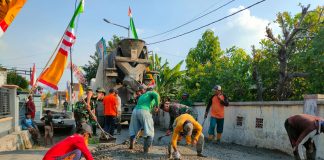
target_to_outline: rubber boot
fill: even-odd
[[[148,153],[149,152],[149,148],[151,147],[153,139],[152,137],[148,136],[149,137],[145,137],[144,140],[144,153]]]
[[[220,144],[220,142],[222,134],[221,133],[217,133],[217,138],[215,144]]]
[[[129,149],[133,149],[135,144],[135,138],[130,138],[130,144]]]
[[[214,135],[208,135],[207,141],[205,142],[212,142],[214,138]]]

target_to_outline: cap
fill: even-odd
[[[189,94],[187,93],[183,93],[182,96],[189,96]]]
[[[216,85],[215,87],[214,85],[213,91],[221,90],[221,86],[220,85]]]
[[[87,88],[87,91],[92,91],[92,89],[89,85]]]
[[[117,91],[113,88],[111,88],[110,90],[109,88],[109,93],[112,93]]]
[[[186,136],[191,136],[192,134],[193,128],[193,124],[189,121],[190,122],[186,121],[183,127],[184,132],[186,132]]]
[[[98,87],[96,91],[97,93],[101,92],[99,93],[105,93],[105,89],[101,87]]]
[[[90,126],[91,125],[89,125],[85,123],[81,125],[81,129],[85,130],[88,134],[89,132],[89,137],[92,137],[92,130]]]

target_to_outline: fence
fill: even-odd
[[[10,114],[9,95],[9,90],[4,88],[0,88],[0,118],[8,117]]]

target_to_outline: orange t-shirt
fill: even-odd
[[[224,118],[224,105],[221,104],[220,101],[216,95],[212,98],[211,113],[211,117],[212,117],[220,119]],[[220,97],[221,100],[224,100],[224,96],[222,94]]]
[[[110,95],[105,96],[103,100],[104,110],[104,115],[109,116],[117,116],[117,102],[118,104],[116,96],[112,94],[108,94]]]

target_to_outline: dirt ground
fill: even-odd
[[[128,144],[121,144],[127,140],[128,140],[128,131],[126,125],[122,131],[122,135],[116,135],[116,143],[92,144],[88,147],[92,150],[93,155],[96,160],[113,160],[138,159],[142,160],[147,159],[168,159],[167,154],[167,146],[170,141],[170,137],[165,137],[159,143],[157,140],[158,137],[164,134],[164,131],[160,131],[159,129],[156,129],[156,133],[153,145],[148,154],[144,154],[142,145],[144,140],[141,138],[136,145],[134,150],[128,149]],[[182,159],[195,160],[262,160],[290,160],[294,159],[291,156],[281,152],[264,149],[250,147],[240,146],[241,145],[223,143],[219,145],[213,144],[205,144],[204,151],[203,153],[209,157],[206,158],[196,157],[196,148],[189,146],[185,146],[184,139],[179,145],[179,151],[182,155]],[[4,152],[0,152],[0,159],[13,160],[19,159],[30,160],[35,160],[42,159],[43,156],[50,147],[36,147],[29,150],[16,151]],[[55,138],[55,143],[69,135],[60,134]]]

